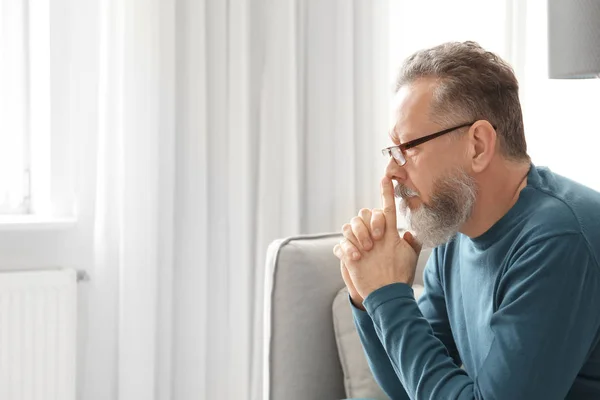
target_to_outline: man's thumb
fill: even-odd
[[[412,234],[411,232],[407,231],[403,234],[403,239],[411,246],[417,255],[419,255],[421,250],[422,246]]]

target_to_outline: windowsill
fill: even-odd
[[[5,231],[31,231],[54,230],[63,230],[73,228],[77,222],[76,218],[72,217],[57,217],[33,215],[0,215],[0,232]]]

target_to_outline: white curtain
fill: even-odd
[[[335,1],[206,1],[204,10],[185,9],[183,26],[193,27],[194,37],[204,40],[204,47],[193,41],[188,42],[182,55],[181,76],[199,75],[199,87],[185,86],[182,97],[194,100],[178,105],[185,128],[200,132],[199,174],[200,200],[189,206],[205,210],[204,219],[183,240],[195,240],[200,249],[199,269],[190,267],[181,284],[200,291],[202,308],[194,312],[200,337],[199,364],[186,357],[197,342],[197,335],[184,336],[192,317],[178,319],[177,355],[194,367],[201,379],[188,375],[175,377],[175,393],[204,393],[205,398],[262,398],[263,288],[263,268],[267,246],[273,239],[300,233],[334,231],[359,210],[359,205],[376,206],[378,201],[378,178],[385,163],[379,160],[378,152],[387,128],[386,27],[376,22],[384,19],[386,6],[382,3]],[[194,310],[192,300],[187,305],[180,310]],[[190,146],[184,146],[186,153],[192,152]],[[205,60],[204,68],[198,60]]]
[[[69,23],[68,104],[71,117],[68,125],[74,130],[80,222],[90,239],[89,280],[82,288],[78,399],[263,399],[262,374],[264,259],[269,242],[288,235],[336,230],[362,207],[377,207],[379,200],[378,180],[386,163],[377,151],[386,144],[388,79],[387,60],[386,2],[268,0],[60,0],[69,12],[56,18]]]
[[[174,3],[169,1],[108,0],[98,3],[95,12],[85,14],[98,25],[80,25],[73,19],[74,26],[93,42],[87,44],[96,50],[96,74],[92,76],[97,86],[97,96],[93,102],[96,121],[94,138],[84,150],[92,153],[92,158],[80,160],[80,168],[91,170],[94,207],[90,222],[93,244],[91,279],[86,285],[87,304],[82,314],[84,331],[80,363],[82,367],[78,399],[148,399],[169,398],[170,384],[172,313],[171,308],[172,284],[175,267],[173,259],[174,231],[175,157],[174,84]],[[74,50],[73,57],[81,63],[81,54]],[[85,6],[77,5],[74,10],[95,5],[89,1]],[[79,93],[86,98],[94,93]]]

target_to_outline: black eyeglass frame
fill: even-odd
[[[406,157],[404,157],[404,151],[422,144],[446,134],[461,128],[474,125],[478,120],[472,122],[463,124],[449,128],[410,141],[399,145],[393,146],[388,147],[381,150],[382,154],[387,157],[393,157],[402,167],[406,162]],[[402,155],[403,161],[394,156],[394,150],[399,150]],[[496,125],[492,125],[493,128],[496,129]]]

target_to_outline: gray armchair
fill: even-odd
[[[341,239],[341,234],[322,234],[292,237],[275,241],[269,247],[267,257],[267,278],[265,288],[267,342],[263,356],[265,368],[265,399],[274,400],[341,399],[346,398],[343,373],[333,328],[332,301],[344,284],[340,274],[339,262],[332,253],[333,246]],[[422,271],[430,251],[425,251],[420,258],[415,284],[422,284]]]

